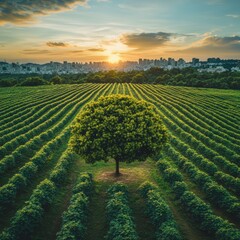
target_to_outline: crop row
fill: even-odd
[[[22,156],[26,154],[29,150],[33,148],[37,145],[43,140],[45,141],[50,139],[54,137],[58,131],[60,131],[64,126],[70,122],[79,110],[81,106],[82,106],[95,95],[97,90],[93,90],[90,94],[87,94],[88,96],[83,95],[83,96],[82,100],[77,103],[64,118],[60,121],[53,127],[30,140],[26,144],[19,147],[10,155],[6,156],[0,163],[0,172],[3,173],[11,168],[13,168],[22,160]],[[70,109],[65,109],[68,110]]]
[[[218,216],[213,213],[209,205],[207,204],[188,189],[187,185],[184,183],[183,178],[179,171],[171,166],[167,161],[161,160],[157,163],[158,168],[162,173],[164,178],[171,186],[175,194],[177,199],[181,204],[183,208],[192,218],[198,225],[201,229],[208,233],[212,235],[219,240],[236,240],[240,239],[240,231],[232,224]]]
[[[118,184],[116,183],[111,186],[108,190],[108,197],[106,209],[107,213],[109,228],[108,232],[105,238],[108,240],[119,240],[117,239],[126,240],[130,239],[133,240],[137,240],[138,238],[136,231],[134,222],[133,221],[131,209],[129,208],[128,197],[128,191],[126,186],[122,184]]]
[[[46,121],[41,124],[30,130],[26,133],[18,136],[7,143],[1,147],[0,148],[0,157],[2,157],[15,148],[23,144],[35,136],[40,134],[43,131],[50,127],[57,122],[77,103],[78,103],[80,94],[79,92],[72,100],[71,102],[70,99],[68,104],[66,104],[62,109],[57,106],[50,111],[56,114]],[[86,97],[89,93],[89,91],[80,97],[81,100],[85,101]],[[43,115],[42,118],[46,118]],[[60,111],[57,110],[61,109],[60,110]]]
[[[163,104],[166,103],[171,104],[167,106],[173,106],[179,111],[178,113],[181,117],[182,120],[184,116],[186,120],[185,122],[193,128],[199,131],[210,138],[215,140],[219,143],[230,147],[234,149],[232,150],[239,152],[240,150],[238,144],[233,144],[233,140],[237,141],[235,137],[234,140],[231,133],[230,137],[228,134],[223,133],[222,128],[218,130],[217,126],[216,126],[215,122],[207,120],[209,116],[203,111],[202,110],[201,114],[199,108],[194,106],[193,104],[189,105],[187,102],[179,100],[180,99],[174,100],[174,97],[166,97],[164,91],[163,93],[162,91],[160,96],[160,92],[155,90],[154,88],[145,86],[148,89],[155,93],[155,94],[158,98]]]
[[[22,124],[25,123],[27,124],[33,122],[31,121],[27,122],[27,120],[32,119],[36,119],[36,116],[41,116],[40,115],[40,113],[44,113],[42,112],[46,107],[46,109],[53,104],[57,104],[58,102],[62,102],[64,98],[70,98],[70,96],[74,94],[75,91],[71,90],[66,91],[60,94],[59,94],[52,99],[47,101],[46,102],[39,105],[34,105],[24,116],[23,114],[18,117],[16,117],[12,120],[8,122],[3,126],[1,127],[3,128],[0,133],[1,135],[5,135],[3,134],[8,133],[20,128],[24,125]],[[32,117],[34,117],[35,115],[35,118]]]
[[[21,121],[21,116],[20,119],[16,119],[16,121],[19,121],[18,127],[14,132],[13,130],[15,129],[16,125],[12,128],[8,128],[4,130],[4,131],[0,133],[2,137],[0,139],[0,145],[2,145],[7,142],[8,142],[15,137],[17,137],[22,134],[25,133],[41,124],[45,121],[49,119],[54,114],[62,108],[68,103],[71,102],[79,96],[79,94],[83,94],[87,92],[89,88],[85,89],[83,90],[85,91],[68,94],[68,96],[64,98],[62,97],[60,101],[53,103],[49,103],[38,112],[27,119],[23,121]]]
[[[57,240],[67,240],[72,239],[70,240],[84,239],[85,237],[87,221],[88,208],[89,202],[89,197],[91,193],[93,186],[93,184],[92,175],[91,175],[87,173],[82,173],[84,174],[81,174],[77,184],[74,188],[73,190],[73,194],[70,201],[70,204],[68,208],[63,214],[63,221],[62,226],[60,232],[57,233]]]
[[[178,92],[178,94],[184,98],[189,100],[192,104],[197,104],[203,110],[211,115],[211,113],[214,112],[214,115],[211,116],[216,117],[219,121],[219,123],[221,123],[225,124],[224,118],[227,114],[232,117],[231,120],[236,121],[238,115],[238,120],[239,118],[239,114],[235,105],[231,105],[231,102],[228,101],[227,104],[224,100],[222,101],[218,98],[212,97],[209,93],[206,98],[206,93],[202,94],[199,94],[199,92],[195,90],[191,89],[181,88],[177,88]],[[168,89],[170,93],[172,89],[172,93],[176,92],[176,88],[174,89],[170,86]],[[223,120],[219,120],[220,118]]]
[[[18,173],[16,174],[11,178],[10,179],[7,184],[3,185],[0,189],[0,202],[1,210],[10,208],[15,201],[16,195],[21,191],[27,187],[31,181],[47,162],[48,157],[52,153],[53,149],[60,147],[60,145],[64,143],[69,136],[69,130],[66,130],[59,136],[45,145],[44,146],[41,151],[40,151],[32,158],[30,162],[26,163],[24,166],[20,168]]]
[[[4,129],[9,125],[4,125],[6,124],[10,124],[11,122],[16,123],[14,120],[20,117],[22,117],[24,119],[32,115],[29,115],[31,111],[32,108],[36,110],[42,109],[40,108],[44,106],[48,103],[48,102],[55,99],[57,95],[58,97],[60,93],[56,93],[56,96],[55,93],[52,97],[52,95],[47,95],[47,97],[45,98],[43,93],[43,96],[40,102],[36,102],[32,101],[21,108],[17,109],[5,114],[2,116],[3,118],[0,122],[0,126],[1,126],[0,130]],[[60,94],[60,96],[68,93],[69,95],[69,91],[64,91],[64,92]]]
[[[171,113],[168,109],[154,101],[150,95],[149,93],[144,93],[139,89],[138,88],[138,92],[135,92],[138,96],[141,100],[141,97],[138,95],[141,94],[142,98],[156,105],[159,109],[158,113],[162,116],[164,122],[170,130],[179,136],[190,144],[193,148],[197,149],[198,153],[212,159],[218,165],[224,170],[236,177],[240,176],[240,170],[236,164],[228,161],[228,160],[221,156],[215,151],[206,146],[201,142],[203,141],[198,140],[191,134],[183,130],[183,126],[187,125],[182,121],[175,115]],[[236,162],[238,158],[239,160],[239,155],[234,155],[231,160]],[[192,129],[188,130],[192,133],[195,133]],[[175,122],[171,121],[172,118]]]
[[[213,154],[217,154],[213,152],[218,152],[218,155],[222,154],[221,155],[236,162],[239,162],[240,158],[240,156],[226,147],[224,145],[215,143],[214,139],[208,137],[203,134],[202,133],[200,126],[195,123],[195,122],[188,119],[186,114],[183,114],[174,108],[174,106],[170,104],[167,104],[166,101],[162,101],[160,105],[158,101],[159,97],[155,95],[152,91],[148,91],[144,90],[144,87],[140,87],[143,94],[150,96],[151,100],[165,115],[167,117],[186,132],[191,134],[193,137],[202,142],[209,147],[211,147],[212,151],[210,158]],[[196,130],[193,128],[196,128],[200,130]],[[238,146],[237,148],[237,152],[239,150]]]
[[[71,90],[72,86],[60,86],[62,87],[56,86],[51,86],[43,87],[45,86],[39,87],[38,86],[37,92],[35,87],[23,87],[17,88],[1,89],[4,91],[2,91],[4,95],[8,94],[8,97],[4,98],[3,101],[5,104],[1,105],[0,114],[5,114],[10,112],[14,113],[14,111],[19,110],[21,110],[21,107],[25,107],[25,106],[34,102],[36,103],[40,103],[45,98],[50,96],[55,97],[53,96],[58,96],[60,92],[66,91],[67,88]]]
[[[172,135],[172,136],[169,137],[169,140],[172,146],[174,146],[181,154],[187,158],[201,169],[211,176],[219,183],[227,188],[229,188],[238,195],[240,194],[240,180],[239,178],[235,178],[230,175],[218,170],[217,166],[212,162],[202,156],[198,154],[191,148],[180,140]]]
[[[8,95],[11,97],[3,99],[2,100],[3,104],[1,106],[1,111],[0,109],[1,116],[1,120],[10,116],[16,113],[17,110],[21,111],[25,109],[25,107],[29,105],[30,103],[30,106],[35,106],[31,104],[33,103],[37,103],[44,100],[46,98],[50,97],[49,94],[44,93],[42,92],[30,91],[30,89],[27,93],[29,94],[24,94],[26,90],[21,89],[17,89],[19,90],[15,92],[16,93],[12,92]],[[53,95],[56,96],[55,93],[55,91],[53,91]],[[15,97],[14,98],[12,97],[13,93]]]
[[[156,186],[149,182],[144,182],[139,188],[139,190],[146,203],[146,211],[148,216],[150,217],[151,221],[156,228],[157,229],[156,234],[156,239],[159,240],[167,240],[171,239],[176,240],[182,240],[181,234],[179,232],[178,228],[171,211],[168,205],[163,199],[160,192],[159,191]]]
[[[41,182],[33,192],[30,198],[26,203],[24,207],[18,210],[14,216],[11,220],[10,226],[4,230],[0,237],[1,240],[14,240],[29,239],[38,225],[40,223],[47,208],[53,203],[56,191],[59,186],[58,179],[64,179],[69,168],[73,160],[73,156],[70,152],[66,151],[66,152],[61,158],[58,163],[55,167],[53,172],[54,176],[50,174],[50,180],[46,179]]]
[[[205,193],[207,197],[212,203],[213,204],[217,206],[231,214],[233,214],[236,218],[240,219],[240,202],[237,198],[233,196],[222,186],[221,186],[211,179],[211,177],[207,174],[199,170],[191,161],[179,154],[179,152],[169,145],[167,149],[168,156],[170,156],[172,160],[176,163],[178,167],[188,174],[188,175],[193,182],[196,183],[199,188]]]
[[[197,116],[203,116],[205,121],[211,126],[212,125],[221,132],[225,132],[230,135],[235,134],[236,130],[236,128],[235,128],[231,130],[227,130],[228,126],[229,127],[228,123],[226,123],[224,119],[228,114],[227,118],[231,114],[231,110],[228,109],[221,113],[217,107],[218,101],[213,102],[209,102],[206,106],[202,107],[202,104],[206,98],[200,98],[195,95],[196,96],[189,96],[185,93],[181,93],[181,89],[177,89],[179,90],[177,96],[175,93],[175,96],[173,91],[172,96],[172,98],[175,98],[177,102],[178,100],[184,104],[184,105],[189,106],[190,110],[193,109],[194,113],[198,113]],[[165,91],[167,95],[171,92],[171,88],[168,88],[169,91]],[[213,104],[213,108],[209,109],[207,108],[212,104]],[[164,91],[162,87],[161,87],[159,91],[160,94],[163,90]],[[236,118],[236,116],[234,113],[234,118]],[[218,119],[220,117],[222,120]],[[156,88],[159,89],[159,87]]]

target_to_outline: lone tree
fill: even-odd
[[[116,176],[120,175],[119,166],[120,162],[144,161],[148,157],[156,157],[160,152],[163,145],[166,141],[166,130],[159,116],[153,106],[144,101],[139,101],[131,97],[123,95],[111,95],[106,97],[102,97],[97,101],[88,104],[80,113],[77,117],[75,123],[72,127],[72,135],[70,143],[71,146],[75,152],[83,156],[88,163],[93,163],[102,160],[107,161],[112,158],[116,161]]]

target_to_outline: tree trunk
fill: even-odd
[[[118,176],[120,175],[119,166],[119,159],[116,159],[116,170],[115,175]]]

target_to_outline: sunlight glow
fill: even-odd
[[[113,64],[117,64],[120,60],[120,59],[119,55],[115,54],[111,54],[108,58],[108,62]]]

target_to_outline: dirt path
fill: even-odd
[[[96,184],[94,193],[92,195],[90,204],[89,209],[89,214],[87,222],[88,223],[87,228],[86,236],[86,240],[90,240],[103,239],[107,232],[107,222],[105,210],[106,206],[106,197],[107,199],[106,193],[108,186],[108,184]]]

